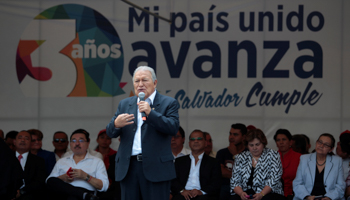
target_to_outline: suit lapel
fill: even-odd
[[[324,184],[326,184],[326,181],[328,177],[333,166],[332,157],[329,155],[327,155],[325,168],[323,169],[325,170],[324,173]]]
[[[160,105],[160,96],[156,90],[156,94],[154,98],[153,102],[151,106],[151,109],[156,111],[157,109]],[[147,130],[148,123],[147,125],[147,123],[143,123],[141,127],[141,139],[142,141],[143,139],[145,135],[145,134],[142,130],[143,129]],[[138,108],[136,108],[136,112],[138,113]]]
[[[160,98],[161,96],[157,91],[154,99],[154,100],[152,104],[151,109],[157,111],[160,105],[160,100],[161,102]]]
[[[30,175],[31,168],[32,162],[32,156],[30,152],[29,151],[28,156],[25,164],[24,171],[24,178],[26,182],[27,180],[25,179],[28,179]]]
[[[128,113],[133,114],[134,114],[134,126],[138,127],[137,126],[138,122],[138,111],[137,100],[137,96],[134,96],[129,103],[129,108]]]
[[[316,153],[313,153],[310,157],[310,159],[308,163],[309,172],[311,176],[311,180],[312,184],[314,183],[316,170]]]
[[[182,184],[186,185],[190,172],[191,166],[191,160],[189,155],[186,155],[186,157],[185,161],[182,166],[181,169],[182,169],[184,173],[180,173],[184,175],[181,177],[182,183]]]
[[[200,168],[200,172],[199,176],[201,177],[202,174],[205,174],[205,168],[207,161],[207,159],[206,154],[203,154],[203,158],[202,159]]]

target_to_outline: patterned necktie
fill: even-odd
[[[21,162],[21,159],[24,157],[20,154],[18,157],[19,162]]]

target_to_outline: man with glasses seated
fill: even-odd
[[[174,156],[174,158],[176,158],[190,154],[191,152],[189,149],[185,148],[183,144],[184,144],[185,140],[185,133],[182,127],[180,126],[178,131],[176,135],[174,136],[172,136],[171,143],[171,147],[172,153]]]
[[[22,168],[23,172],[23,179],[21,182],[20,187],[17,191],[16,198],[14,199],[21,200],[39,200],[46,199],[44,191],[45,182],[45,178],[47,177],[45,170],[45,162],[43,158],[37,156],[30,153],[31,140],[32,138],[28,131],[23,130],[17,133],[16,137],[13,143],[16,148],[16,151],[14,155],[18,160]]]
[[[68,147],[69,142],[68,141],[68,137],[66,133],[62,131],[58,131],[53,134],[53,139],[52,143],[55,148],[54,151],[56,159],[57,162],[66,152]]]
[[[70,147],[73,153],[73,154],[67,157],[64,157],[58,160],[52,172],[47,179],[46,182],[49,189],[55,193],[51,196],[54,198],[61,199],[80,200],[78,199],[91,200],[100,199],[94,195],[98,191],[102,192],[108,190],[109,182],[105,166],[102,160],[92,155],[88,152],[90,142],[89,133],[83,129],[79,129],[74,131],[70,137]]]
[[[89,154],[96,157],[102,159],[100,160],[104,160],[103,155],[101,153],[91,149],[89,149],[87,150]],[[57,146],[61,145],[57,143],[61,143],[62,142],[64,146],[66,142],[66,147],[67,145],[68,147],[68,140],[64,140],[61,135],[60,137],[60,141],[57,140],[56,141],[54,136],[54,141],[53,143],[56,143]],[[65,152],[61,158],[64,157],[68,157],[73,154],[72,150],[68,149],[67,150],[67,146],[65,149]],[[57,155],[56,158],[57,160]]]
[[[221,185],[221,169],[220,165],[216,159],[209,156],[204,153],[206,145],[206,137],[205,133],[199,130],[194,130],[191,134],[189,138],[189,145],[191,149],[191,154],[175,159],[175,168],[177,177],[172,181],[171,186],[171,192],[174,200],[187,200],[193,198],[197,200],[214,200],[218,199]]]

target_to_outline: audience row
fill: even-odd
[[[171,145],[177,178],[172,181],[170,199],[208,199],[217,200],[254,199],[258,200],[279,199],[320,199],[325,200],[350,198],[350,131],[346,131],[341,134],[337,145],[333,136],[327,133],[320,135],[316,143],[313,153],[308,153],[311,146],[309,138],[305,135],[293,135],[286,129],[277,130],[274,137],[278,151],[267,148],[267,140],[265,134],[260,130],[251,125],[247,127],[243,124],[238,123],[232,125],[229,134],[229,146],[220,150],[216,153],[212,148],[212,140],[209,133],[198,130],[193,130],[189,136],[189,149],[184,147],[185,133],[181,126],[176,136],[172,136]],[[2,163],[0,168],[3,175],[0,186],[0,199],[44,199],[51,195],[53,199],[120,199],[120,187],[118,182],[114,181],[115,173],[115,156],[117,152],[110,148],[111,138],[107,136],[106,130],[101,130],[97,135],[98,146],[93,150],[89,149],[90,139],[89,133],[82,129],[75,130],[68,139],[67,134],[62,131],[55,132],[53,138],[54,152],[47,151],[42,149],[43,133],[35,128],[25,131],[12,131],[6,134],[5,140],[7,147],[1,139],[1,158],[6,164]],[[0,135],[3,139],[3,133],[0,129]],[[8,147],[14,151],[17,159],[11,151]]]

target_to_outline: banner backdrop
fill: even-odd
[[[104,0],[78,1],[14,1],[0,1],[0,57],[1,63],[0,84],[0,127],[4,132],[34,128],[42,130],[44,134],[43,149],[54,150],[51,144],[53,133],[59,130],[70,133],[76,129],[83,128],[91,133],[92,140],[91,149],[96,145],[95,139],[99,130],[104,129],[117,109],[120,100],[133,95],[132,73],[137,66],[148,65],[155,69],[158,80],[157,90],[161,93],[176,98],[180,104],[180,125],[186,130],[186,139],[192,130],[199,129],[209,132],[212,136],[215,151],[228,146],[228,134],[232,123],[242,123],[255,126],[263,130],[268,138],[268,147],[277,149],[272,137],[278,128],[286,128],[293,134],[303,133],[309,136],[313,147],[319,135],[326,132],[333,134],[337,139],[342,131],[350,128],[350,58],[350,2],[338,0],[282,1],[264,0],[221,0],[213,1],[205,0],[147,1],[133,0],[132,2],[149,11],[170,20],[171,23],[135,8],[121,1]],[[113,147],[117,148],[118,142],[114,141]]]

